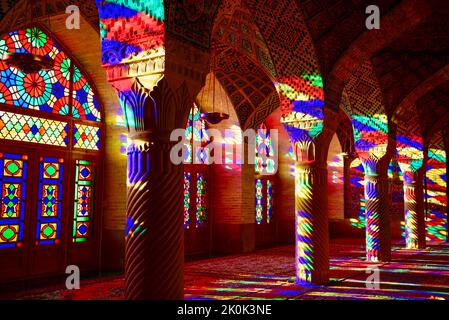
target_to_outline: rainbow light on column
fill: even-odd
[[[378,210],[373,210],[372,208],[377,209],[379,200],[378,197],[378,193],[376,183],[370,180],[365,180],[365,196],[366,202],[370,202],[370,206],[366,205],[366,242],[367,260],[371,262],[378,262],[378,257],[380,248],[379,244],[380,232],[380,219]]]
[[[299,283],[310,283],[312,276],[312,272],[314,268],[313,247],[312,239],[313,233],[313,227],[312,212],[307,212],[299,210],[296,213],[296,278]],[[307,204],[312,199],[311,186],[305,174],[298,172],[300,170],[296,168],[296,179],[295,183],[296,191],[296,201],[302,201]]]
[[[405,231],[406,247],[409,249],[414,249],[418,248],[418,222],[417,213],[415,209],[417,204],[416,203],[415,189],[414,186],[404,185],[404,192],[405,196],[404,198],[406,202],[405,217]]]
[[[446,188],[447,179],[446,166],[446,154],[444,150],[430,148],[428,152],[428,158],[426,175],[427,195],[424,195],[427,199],[426,226],[426,239],[429,241],[446,241],[447,237],[447,220],[446,207],[447,203]]]

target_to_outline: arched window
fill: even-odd
[[[34,73],[25,73],[0,61],[0,185],[2,196],[0,218],[0,250],[16,248],[35,256],[33,260],[36,264],[44,263],[38,259],[48,259],[46,263],[51,264],[48,254],[38,248],[57,247],[62,257],[77,259],[75,251],[68,252],[82,245],[85,250],[93,249],[96,242],[98,216],[96,210],[94,200],[97,196],[96,187],[99,174],[99,157],[102,146],[100,136],[102,129],[101,108],[93,87],[79,65],[68,55],[56,41],[48,36],[40,27],[34,26],[8,33],[0,41],[0,55],[7,53],[27,53],[43,55],[54,60],[53,69]],[[63,259],[58,257],[53,259],[59,268],[46,267],[51,270],[60,270]]]
[[[256,174],[255,189],[255,221],[258,226],[265,223],[270,224],[272,220],[273,212],[273,203],[274,205],[273,195],[274,175],[276,171],[275,163],[273,158],[274,150],[269,131],[263,123],[258,130],[255,139],[255,170]]]
[[[186,127],[184,151],[184,219],[185,251],[186,255],[207,254],[210,249],[210,224],[209,196],[208,191],[209,185],[209,170],[210,156],[207,145],[210,141],[206,129],[206,123],[201,117],[201,110],[195,103],[190,112]]]
[[[207,175],[205,165],[207,165],[209,160],[209,153],[206,146],[209,142],[209,138],[206,131],[206,123],[201,117],[201,111],[195,103],[190,112],[186,128],[185,138],[186,142],[184,148],[184,162],[185,166],[184,179],[184,228],[189,229],[193,226],[196,228],[203,228],[207,219]],[[191,203],[195,203],[195,207],[191,207]]]

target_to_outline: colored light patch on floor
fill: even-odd
[[[379,263],[374,265],[365,261],[364,252],[364,239],[331,240],[330,281],[329,286],[319,287],[298,287],[294,280],[294,246],[287,246],[258,251],[253,253],[208,259],[185,263],[185,300],[411,300],[449,300],[449,244],[431,243],[426,250],[405,250],[403,242],[394,243],[391,263]],[[0,294],[0,298],[5,299],[81,300],[90,299],[124,300],[124,280],[122,275],[81,281],[81,290],[71,291],[54,287],[41,288],[26,292]],[[367,270],[376,266],[379,271],[379,281],[370,284],[379,286],[375,289],[367,288]]]

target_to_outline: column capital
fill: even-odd
[[[137,78],[132,86],[128,89],[118,92],[119,97],[128,129],[130,139],[147,139],[150,141],[168,140],[172,130],[179,128],[183,128],[189,112],[194,102],[194,94],[190,93],[185,82],[178,88],[171,88],[165,78],[162,78],[152,90],[145,88]]]

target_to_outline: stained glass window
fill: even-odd
[[[88,126],[86,125],[76,124],[74,130],[74,147],[79,148],[93,150],[99,150],[100,146],[100,128],[96,127]]]
[[[66,147],[68,142],[67,138],[68,134],[68,126],[66,122],[63,122],[13,113],[0,111],[0,138],[9,140],[18,141],[30,142],[49,145]]]
[[[263,174],[274,174],[276,171],[275,162],[273,158],[274,150],[269,132],[269,131],[263,123],[258,130],[256,135],[256,139],[255,143],[256,149],[255,169],[256,173]]]
[[[73,82],[74,96],[72,110],[72,114],[74,118],[86,120],[96,121],[100,121],[101,119],[99,104],[91,86],[86,79],[77,66],[74,66]]]
[[[95,121],[101,121],[101,117],[99,105],[91,86],[79,69],[73,62],[50,37],[37,27],[30,27],[9,33],[0,40],[0,54],[11,53],[29,53],[47,56],[55,60],[54,69],[27,74],[12,67],[8,67],[0,60],[0,102],[20,107],[64,115],[68,115],[72,112],[74,118]],[[73,105],[70,109],[70,94],[73,81]]]
[[[272,180],[268,180],[263,176],[273,176],[276,172],[276,166],[273,158],[274,154],[274,149],[269,131],[263,123],[258,130],[255,139],[255,171],[258,176],[255,183],[255,221],[258,226],[264,223],[264,217],[267,224],[271,223],[273,214],[273,184]]]
[[[201,111],[195,103],[190,111],[186,127],[185,136],[184,153],[183,151],[184,162],[187,166],[184,175],[184,229],[190,229],[190,224],[194,225],[198,228],[204,228],[207,218],[207,180],[203,170],[199,174],[196,168],[194,172],[189,172],[193,168],[189,165],[197,164],[202,165],[209,164],[209,153],[206,146],[209,142],[209,138],[206,131],[206,123],[201,117]],[[191,198],[195,200],[195,206],[191,207]]]
[[[0,176],[1,200],[0,225],[0,248],[22,247],[24,228],[26,193],[27,163],[28,158],[24,155],[10,154],[0,154]]]
[[[61,48],[57,43],[38,27],[33,26],[11,32],[0,39],[0,55],[16,53],[27,53],[43,55],[54,60],[54,67],[50,70],[26,73],[13,67],[9,67],[0,59],[0,140],[40,144],[66,148],[70,146],[77,149],[96,151],[100,150],[101,115],[99,102],[94,89],[87,77],[75,63]],[[93,204],[95,181],[95,167],[92,162],[79,160],[70,168],[64,167],[64,159],[44,157],[39,157],[39,153],[45,155],[47,148],[29,159],[20,155],[0,154],[1,175],[0,180],[2,199],[0,218],[0,248],[21,246],[25,227],[32,234],[37,245],[58,244],[62,239],[62,235],[67,234],[60,222],[65,213],[70,214],[73,207],[73,242],[86,242],[92,238]],[[68,169],[73,170],[75,179],[73,187],[74,203],[67,212],[63,212],[63,171]],[[37,219],[27,219],[32,225],[31,229],[24,223],[27,165],[37,171],[30,176],[34,184],[29,183],[30,193],[27,204]],[[72,193],[71,185],[67,193]],[[30,203],[31,198],[35,203]]]
[[[273,211],[273,185],[272,181],[268,180],[267,181],[267,222],[268,224],[271,223]]]
[[[201,114],[200,110],[196,104],[195,104],[193,108],[191,109],[186,127],[185,140],[188,141],[184,146],[184,164],[205,164],[209,163],[209,154],[208,150],[206,146],[209,142],[209,138],[206,131],[206,125],[205,121],[201,118]]]
[[[256,224],[262,224],[263,220],[263,190],[264,190],[263,186],[263,182],[261,179],[257,179],[256,182],[255,186],[256,190],[256,195],[255,197],[256,201],[255,205],[256,215]]]
[[[44,32],[37,27],[30,27],[11,32],[0,39],[0,55],[15,53],[29,53],[43,55],[54,60],[54,67],[50,70],[46,70],[33,73],[26,73],[13,67],[9,67],[0,60],[0,104],[4,104],[22,108],[29,109],[71,117],[76,120],[100,122],[101,116],[99,103],[93,88],[81,70],[55,42]],[[70,123],[47,119],[43,117],[37,117],[15,114],[11,112],[0,111],[0,138],[17,141],[30,142],[65,147],[69,145],[68,133],[73,132],[74,147],[91,150],[100,150],[100,128],[84,124]]]
[[[206,192],[207,194],[207,182],[204,175],[205,174],[199,173],[197,175],[197,184],[196,207],[196,227],[198,228],[203,227],[206,221],[207,217]]]
[[[61,226],[63,179],[63,159],[49,158],[41,158],[39,166],[38,212],[37,219],[37,230],[36,235],[37,239],[36,243],[41,245],[59,243]]]
[[[184,227],[185,229],[189,229],[190,219],[190,173],[186,172],[184,172],[184,210],[183,208],[184,216]]]
[[[94,183],[95,183],[95,168],[92,162],[81,160],[76,160],[75,179],[74,207],[73,226],[73,242],[85,242],[89,241],[91,231],[94,212],[93,211]]]

